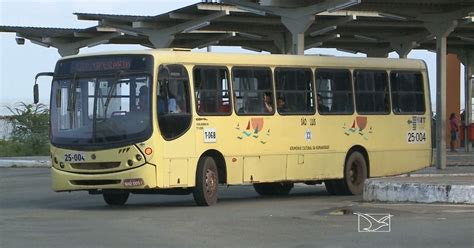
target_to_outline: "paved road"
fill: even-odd
[[[195,207],[191,196],[132,195],[126,207],[108,207],[103,202],[101,196],[90,196],[85,192],[65,193],[55,193],[50,190],[48,168],[0,168],[0,247],[171,247],[341,247],[474,247],[474,206],[397,204],[397,205],[367,203],[361,203],[361,197],[329,197],[322,187],[298,186],[289,197],[266,198],[257,196],[251,187],[245,186],[220,188],[220,200],[217,206],[209,207]],[[357,233],[357,216],[352,213],[388,213],[392,215],[390,233]]]

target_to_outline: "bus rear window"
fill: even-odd
[[[394,114],[421,114],[425,113],[425,104],[424,97],[423,78],[420,72],[408,72],[392,71],[390,75],[391,83],[392,107]]]

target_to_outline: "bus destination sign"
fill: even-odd
[[[93,60],[84,60],[74,61],[71,65],[71,71],[78,72],[100,71],[121,70],[127,70],[131,68],[131,62],[129,58],[123,58],[112,58]]]
[[[61,75],[77,73],[99,72],[118,71],[120,70],[125,71],[150,71],[152,67],[152,59],[148,56],[134,55],[126,56],[102,56],[90,58],[83,58],[71,59],[65,60],[58,62],[55,72],[56,75]]]

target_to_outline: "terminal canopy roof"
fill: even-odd
[[[96,21],[95,25],[84,29],[49,28],[0,26],[0,32],[13,32],[17,34],[17,44],[24,44],[26,38],[34,43],[48,47],[56,47],[62,56],[77,54],[81,48],[104,44],[136,44],[153,48],[164,48],[173,47],[194,49],[213,45],[226,46],[240,46],[246,49],[276,53],[297,53],[312,48],[334,48],[346,51],[365,53],[369,56],[384,57],[393,50],[403,57],[412,49],[436,50],[436,37],[448,32],[448,51],[454,53],[474,49],[474,0],[302,0],[298,1],[284,0],[223,0],[221,1],[205,1],[155,16],[117,15],[104,14],[76,13],[78,20]]]

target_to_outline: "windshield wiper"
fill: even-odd
[[[76,99],[76,78],[77,73],[74,73],[73,77],[68,93],[68,100],[67,111],[72,112],[70,111],[75,111]]]
[[[72,82],[71,83],[69,86],[68,96],[67,111],[71,121],[69,125],[71,129],[72,128],[75,126],[76,112],[75,114],[76,106],[76,73],[74,73]]]
[[[116,88],[116,86],[118,82],[119,78],[122,74],[123,73],[122,71],[118,71],[116,74],[112,83],[112,86],[109,91],[107,97],[106,101],[104,105],[104,116],[105,120],[107,117],[107,113],[108,107],[110,103],[112,96],[112,95]]]

